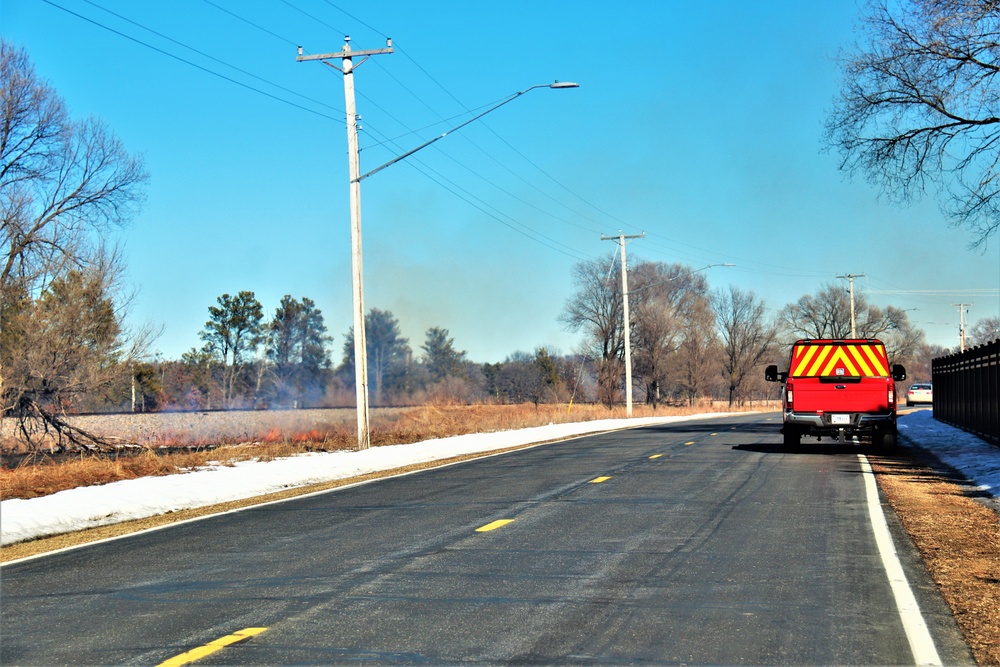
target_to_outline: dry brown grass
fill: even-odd
[[[927,568],[953,613],[979,665],[1000,665],[1000,522],[995,511],[969,497],[966,488],[957,484],[919,460],[887,456],[870,458],[881,488],[922,556]]]
[[[41,455],[27,456],[7,453],[0,471],[0,499],[37,497],[72,488],[148,476],[172,474],[214,462],[232,463],[251,459],[268,460],[310,451],[335,451],[352,449],[357,441],[353,426],[330,425],[301,431],[270,428],[248,440],[215,442],[182,448],[165,448],[163,436],[151,434],[149,446],[106,454]],[[625,409],[588,405],[495,405],[455,406],[439,405],[408,409],[374,418],[371,427],[372,446],[410,443],[428,439],[478,432],[502,431],[549,424],[625,417]],[[661,408],[654,413],[648,406],[636,406],[632,416],[677,415],[729,410],[727,406],[702,404],[694,407]],[[184,435],[171,433],[170,442],[184,442]]]

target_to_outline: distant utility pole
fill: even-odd
[[[614,240],[619,243],[621,255],[621,277],[623,300],[623,330],[624,336],[626,405],[626,417],[632,417],[632,370],[630,344],[630,322],[626,257],[626,240],[631,239],[644,238],[645,232],[639,235],[631,235],[627,236],[621,233],[617,236],[601,236],[601,240]]]
[[[849,279],[850,306],[851,318],[851,338],[857,338],[856,331],[855,303],[853,285],[854,279],[858,277],[865,277],[866,274],[862,273],[863,274],[849,274],[835,276],[840,279]]]
[[[315,55],[303,55],[302,47],[298,48],[297,62],[317,60],[343,73],[345,94],[347,131],[349,158],[350,210],[352,246],[352,273],[354,316],[354,340],[357,412],[357,450],[368,449],[370,445],[368,376],[364,309],[361,232],[360,173],[357,121],[353,75],[354,68],[353,57],[363,57],[358,66],[373,55],[394,53],[391,39],[387,39],[385,49],[350,51],[350,36],[345,36],[345,43],[341,52]],[[342,68],[327,62],[333,59],[341,59]]]
[[[967,307],[975,305],[971,303],[959,303],[951,305],[959,308],[960,324],[959,334],[960,340],[960,352],[964,352],[966,345],[965,322],[965,316],[967,313]]]

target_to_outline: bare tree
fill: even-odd
[[[776,339],[776,327],[767,321],[765,304],[751,292],[730,286],[728,290],[719,290],[713,299],[723,351],[723,373],[728,385],[729,406],[734,405],[741,397],[741,389],[748,377],[763,375],[757,372],[762,361],[769,352]]]
[[[71,122],[61,100],[50,87],[38,80],[25,53],[0,40],[0,107],[4,116],[0,128],[0,214],[3,220],[0,235],[0,288],[16,282],[34,287],[68,264],[77,268],[87,263],[93,234],[129,222],[142,200],[142,185],[147,178],[139,159],[128,154],[118,139],[99,121],[90,119],[77,123]]]
[[[655,409],[660,401],[672,365],[677,362],[678,352],[689,336],[694,335],[694,325],[699,306],[708,304],[708,287],[705,278],[694,273],[688,265],[638,262],[633,267],[629,285],[630,299],[634,299],[634,306],[631,310],[634,333],[633,343],[635,371],[645,384],[647,401]]]
[[[788,342],[797,338],[838,339],[850,338],[851,332],[851,305],[847,290],[837,284],[828,284],[815,295],[804,295],[796,303],[787,305],[778,316]],[[912,326],[905,311],[892,306],[881,308],[869,303],[863,293],[855,293],[854,302],[856,335],[860,338],[879,338],[885,342],[889,359],[894,363],[905,363],[923,343],[924,333]]]
[[[718,369],[721,359],[715,316],[710,301],[699,299],[692,310],[685,335],[677,355],[677,361],[669,371],[668,377],[680,396],[686,398],[689,405],[693,405],[696,399],[709,395],[718,387]]]
[[[4,416],[18,417],[26,436],[33,426],[83,444],[87,435],[72,430],[59,415],[79,396],[100,390],[108,380],[107,370],[138,356],[141,346],[130,345],[121,326],[125,301],[121,288],[121,256],[106,248],[105,233],[130,221],[141,202],[145,174],[140,160],[130,155],[101,122],[91,119],[76,123],[69,118],[61,98],[36,75],[26,53],[0,39],[0,281],[0,407]],[[83,338],[72,336],[66,326],[78,318]],[[44,364],[39,355],[50,353]]]
[[[981,319],[975,323],[967,337],[969,344],[973,346],[982,345],[1000,338],[1000,317],[993,316]]]
[[[995,0],[906,0],[890,5],[887,0],[870,0],[864,21],[863,42],[841,57],[845,77],[841,94],[827,122],[826,144],[842,153],[841,168],[851,173],[861,172],[895,199],[907,201],[923,193],[930,186],[939,192],[942,208],[954,224],[964,226],[974,232],[972,247],[983,246],[1000,225],[1000,91],[1000,4]]]
[[[849,338],[851,333],[851,305],[847,290],[842,285],[828,284],[815,295],[804,295],[796,303],[787,305],[778,316],[787,343],[799,338],[823,338],[842,339]],[[883,340],[890,363],[911,367],[922,362],[922,351],[926,348],[925,333],[913,326],[904,310],[891,306],[881,308],[869,303],[863,294],[855,293],[856,337],[864,339],[875,338]]]
[[[567,303],[560,319],[569,330],[574,332],[583,331],[585,338],[584,344],[588,355],[598,361],[598,399],[609,407],[618,401],[621,395],[624,350],[623,309],[621,290],[612,275],[617,254],[613,252],[608,259],[584,261],[574,266],[575,293]]]
[[[841,339],[850,337],[851,306],[848,294],[840,285],[828,284],[816,295],[805,295],[793,304],[788,304],[779,315],[779,319],[791,342],[796,338]],[[856,302],[856,307],[863,302],[860,296]]]
[[[844,339],[851,337],[851,302],[848,291],[838,284],[830,283],[814,295],[804,295],[796,303],[787,305],[779,315],[782,326],[790,338]],[[905,312],[891,306],[883,309],[869,303],[863,293],[856,293],[854,299],[855,323],[856,335],[860,338],[877,338],[890,331],[903,328],[907,323]]]

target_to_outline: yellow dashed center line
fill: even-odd
[[[497,529],[514,521],[510,519],[500,519],[502,520],[497,520],[476,529],[476,532],[488,532]]]
[[[663,456],[663,454],[656,454],[651,456],[650,455],[649,459],[655,459],[659,458]]]
[[[693,445],[696,443],[693,441],[687,441],[689,442],[685,442],[684,445],[687,446]]]
[[[589,482],[595,484],[604,482],[612,478],[609,476],[602,476],[594,479]]]
[[[179,667],[201,659],[226,647],[246,640],[267,630],[267,628],[259,627],[252,627],[241,630],[169,659],[159,664],[158,667]]]

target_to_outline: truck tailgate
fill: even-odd
[[[889,411],[886,380],[876,378],[862,378],[860,382],[844,382],[838,383],[822,382],[817,378],[794,381],[794,408],[795,412],[854,413],[883,413]]]

